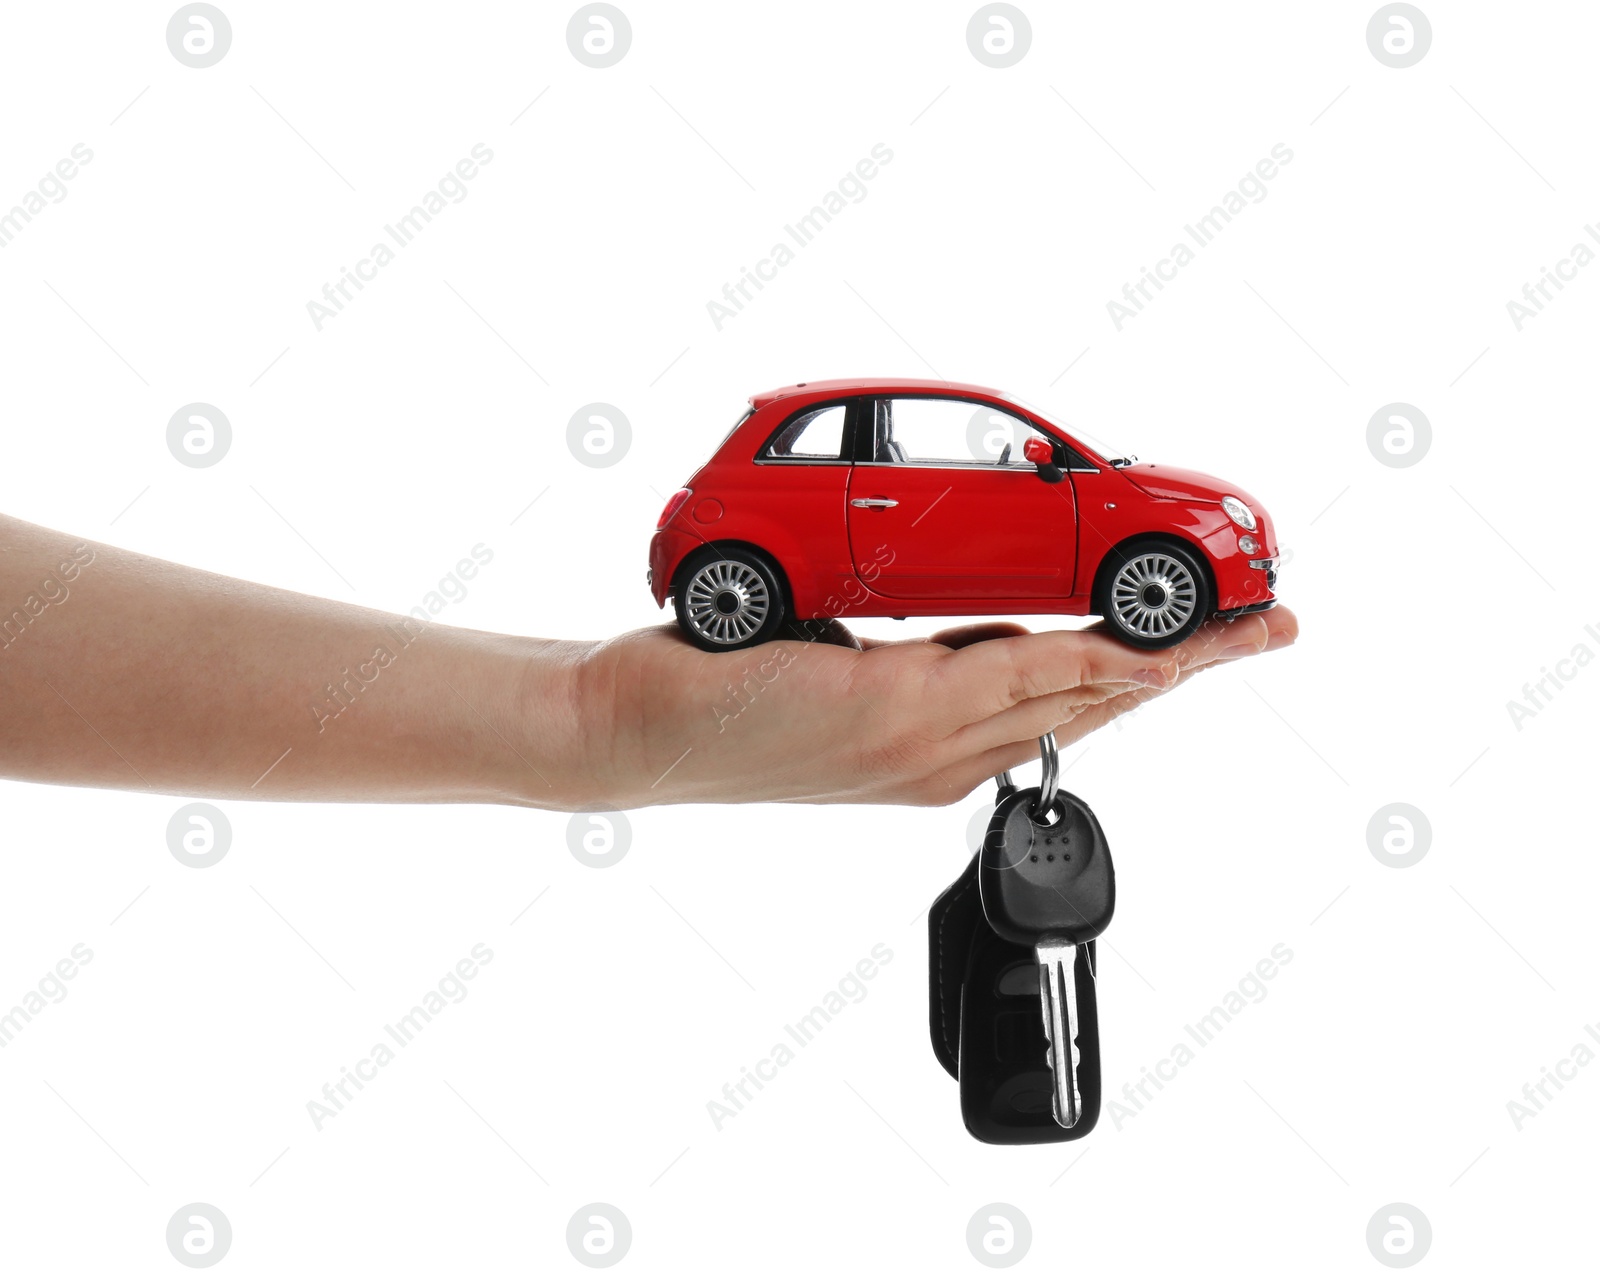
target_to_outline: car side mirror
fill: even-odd
[[[1056,462],[1056,451],[1052,444],[1042,437],[1035,436],[1025,439],[1023,446],[1024,458],[1035,465],[1040,478],[1049,484],[1059,483],[1064,477],[1062,470]]]

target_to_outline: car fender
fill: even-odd
[[[1166,536],[1189,545],[1206,563],[1220,589],[1219,564],[1230,557],[1239,557],[1231,521],[1221,507],[1148,499],[1138,495],[1088,506],[1080,497],[1079,566],[1078,580],[1081,591],[1092,598],[1105,557],[1118,545],[1146,536]],[[1116,503],[1116,508],[1104,507],[1108,503]]]
[[[775,562],[789,589],[792,613],[802,620],[823,613],[829,594],[840,592],[846,579],[855,579],[849,560],[830,562],[817,560],[814,545],[809,546],[780,519],[750,512],[736,513],[730,511],[715,527],[716,535],[707,537],[711,543],[737,543],[763,552]],[[842,495],[839,519],[841,523],[840,545],[844,548]]]

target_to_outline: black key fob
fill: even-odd
[[[999,800],[980,852],[980,893],[984,913],[991,927],[1005,940],[1031,946],[1048,937],[1081,944],[1100,935],[1111,922],[1115,906],[1114,870],[1106,838],[1097,818],[1082,799],[1064,790],[1057,793],[1046,823],[1033,815],[1038,791],[1015,791]]]
[[[1007,889],[995,873],[1020,864],[997,858],[994,843],[998,828],[993,823],[983,849],[969,860],[960,877],[936,899],[929,912],[929,986],[930,1040],[939,1063],[959,1082],[962,1119],[975,1139],[994,1144],[1060,1143],[1082,1137],[1095,1127],[1102,1099],[1095,975],[1095,942],[1081,940],[1073,958],[1080,1113],[1071,1129],[1060,1126],[1053,1112],[1055,1080],[1049,1065],[1036,946],[1006,939],[985,912],[990,901]],[[1108,921],[1115,896],[1109,856],[1097,821],[1084,803],[1064,793],[1058,798],[1051,826],[1039,828],[1036,840],[1030,844],[1020,823],[1005,839],[1028,848],[1022,859],[1029,888],[1058,883],[1096,914],[1088,922],[1096,931]],[[1031,806],[1031,797],[1002,796],[995,821]],[[1021,896],[1014,907],[1028,924],[1028,898]],[[1060,860],[1063,852],[1078,858],[1077,863]],[[1040,863],[1030,861],[1037,848]]]
[[[985,925],[978,925],[963,982],[958,1066],[962,1117],[968,1132],[978,1140],[999,1145],[1067,1142],[1088,1134],[1096,1126],[1101,1102],[1101,1071],[1094,969],[1095,942],[1078,946],[1073,970],[1080,1016],[1078,1029],[1080,1117],[1070,1129],[1059,1126],[1051,1110],[1055,1079],[1046,1061],[1046,1039],[1041,1008],[1039,974],[1034,948],[1005,941]]]
[[[929,910],[929,948],[930,1032],[934,1053],[951,1077],[959,1079],[959,1059],[962,993],[969,953],[978,930],[985,927],[977,885],[978,855],[974,854],[957,880],[940,894]]]

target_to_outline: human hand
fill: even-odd
[[[0,596],[28,598],[0,637],[0,778],[246,799],[341,801],[488,801],[569,810],[686,802],[953,803],[998,772],[1028,760],[1045,731],[1068,744],[1216,663],[1286,645],[1298,635],[1295,617],[1286,608],[1207,625],[1180,646],[1157,652],[1134,650],[1098,629],[1035,633],[997,622],[950,629],[928,640],[859,643],[839,624],[809,624],[757,649],[711,654],[691,646],[672,625],[594,643],[486,633],[367,609],[208,574],[0,516]]]
[[[1289,645],[1299,633],[1295,615],[1282,606],[1229,622],[1212,621],[1179,646],[1154,652],[1132,649],[1098,628],[1031,634],[1017,625],[993,623],[947,629],[926,640],[858,643],[836,623],[821,640],[798,636],[740,652],[709,654],[691,645],[671,626],[636,631],[596,645],[575,662],[576,700],[581,716],[573,764],[558,785],[576,796],[577,807],[618,807],[677,802],[842,802],[938,805],[953,803],[1001,771],[1037,756],[1037,737],[1052,730],[1064,746],[1216,664]]]

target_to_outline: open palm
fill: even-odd
[[[586,718],[612,724],[584,732],[582,799],[616,807],[657,803],[779,801],[950,804],[999,772],[1037,756],[1037,737],[1052,730],[1061,744],[1073,742],[1214,664],[1291,644],[1299,631],[1293,613],[1281,607],[1227,623],[1211,622],[1178,647],[1154,652],[1131,649],[1100,629],[1031,633],[1013,624],[981,624],[947,630],[925,640],[858,643],[841,625],[733,653],[707,653],[687,643],[671,625],[636,631],[598,645],[582,659],[577,685]]]

